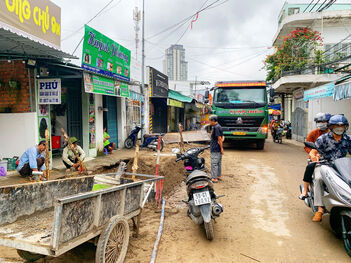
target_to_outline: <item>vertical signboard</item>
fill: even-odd
[[[149,75],[150,81],[149,79],[150,87],[150,93],[151,97],[162,98],[167,98],[168,96],[168,92],[169,88],[168,83],[168,76],[155,69],[151,67],[149,69]]]
[[[95,107],[95,101],[94,94],[89,94],[89,149],[93,149],[96,148],[96,124]]]
[[[57,78],[58,79],[39,79],[38,82],[38,90],[39,88],[38,95],[38,102],[41,104],[61,104],[61,79]]]

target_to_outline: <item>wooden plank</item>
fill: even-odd
[[[51,153],[49,145],[49,131],[48,127],[45,131],[45,135],[46,149],[46,156],[45,160],[46,172],[46,179],[49,180],[50,178],[50,163]]]
[[[134,160],[132,168],[132,173],[137,173],[138,167],[138,163],[139,147],[139,140],[137,140],[136,145]],[[134,181],[135,181],[135,177],[133,174],[132,179]]]
[[[124,211],[124,215],[127,214],[128,214],[140,208],[140,199],[142,198],[141,195],[141,191],[142,185],[136,185],[138,186],[131,187],[126,189],[125,200]]]
[[[30,215],[38,211],[53,207],[54,199],[85,192],[91,191],[94,183],[94,176],[89,176],[87,177],[72,178],[27,184],[23,184],[1,187],[0,188],[0,225],[14,222],[20,217],[26,215]]]
[[[196,131],[185,131],[182,133],[184,142],[206,142],[210,141],[210,137],[206,130],[200,130]],[[179,143],[180,138],[179,137],[179,133],[167,133],[163,138],[164,142],[168,144],[173,143]]]
[[[99,196],[93,197],[69,203],[63,205],[62,210],[61,223],[59,240],[59,244],[73,239],[90,231],[94,228],[94,222],[95,214],[100,212],[97,209],[97,204]]]

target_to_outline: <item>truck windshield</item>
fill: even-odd
[[[216,106],[223,107],[243,106],[248,104],[252,106],[253,103],[255,106],[259,106],[261,107],[266,104],[266,93],[265,88],[219,88],[215,90],[214,103]]]

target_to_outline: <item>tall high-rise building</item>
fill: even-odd
[[[185,50],[183,46],[184,45],[171,45],[171,47],[167,49],[166,49],[165,53],[164,68],[164,73],[168,75],[169,79],[169,80],[180,81],[186,81],[188,77],[188,63],[185,59]]]

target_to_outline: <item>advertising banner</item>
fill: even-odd
[[[38,82],[38,100],[39,104],[61,104],[61,79],[57,78],[58,79],[39,79]]]
[[[325,97],[329,97],[333,96],[335,85],[334,83],[330,83],[308,90],[304,91],[304,101],[308,101],[313,99],[317,99]]]
[[[60,47],[61,37],[61,8],[48,0],[2,0],[0,3],[0,21],[8,25],[31,35],[39,39],[44,40],[43,44],[47,44],[47,42],[58,48]]]
[[[96,126],[95,121],[96,117],[95,110],[95,99],[93,94],[89,94],[89,149],[93,149],[96,148]]]
[[[163,98],[167,98],[168,96],[168,88],[169,90],[168,81],[168,76],[151,67],[149,67],[149,75],[150,95],[152,97]]]
[[[85,92],[89,93],[93,93],[112,96],[129,97],[129,88],[128,84],[120,81],[88,73],[85,72],[83,75],[84,75],[84,82]]]
[[[115,42],[111,39],[90,27],[85,24],[85,32],[83,45],[82,64],[82,68],[100,74],[113,78],[128,82],[130,81],[130,72],[131,54],[130,50]]]

